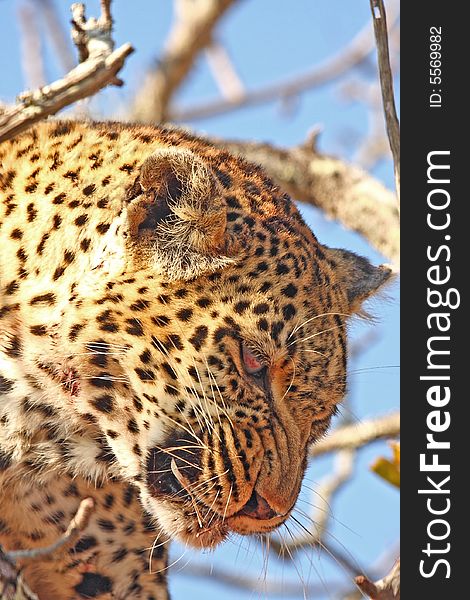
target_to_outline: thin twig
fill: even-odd
[[[59,62],[64,73],[71,71],[74,67],[75,63],[75,59],[73,55],[69,39],[59,17],[58,17],[56,4],[51,0],[36,0],[37,7],[43,18],[48,36],[54,49],[54,58]]]
[[[207,578],[212,582],[216,582],[240,590],[246,590],[252,595],[260,594],[263,598],[267,595],[286,597],[313,598],[325,592],[325,583],[322,582],[304,585],[283,580],[279,580],[268,578],[260,578],[259,575],[251,576],[247,573],[234,572],[234,569],[223,569],[212,565],[208,565],[198,562],[190,561],[177,573],[185,576]],[[328,589],[332,594],[334,590],[340,589],[344,585],[339,582],[330,581],[327,585]]]
[[[32,591],[24,580],[22,573],[18,571],[16,567],[8,558],[0,546],[0,600],[39,600],[38,596]]]
[[[132,46],[127,43],[115,50],[111,34],[112,22],[108,19],[109,2],[103,2],[102,7],[103,12],[100,19],[86,19],[84,5],[80,3],[72,4],[74,40],[78,48],[80,57],[83,61],[63,78],[36,90],[23,92],[19,95],[17,104],[0,113],[0,142],[7,140],[25,130],[33,124],[84,98],[91,96],[107,85],[122,85],[122,81],[115,76],[121,70],[128,55],[133,52]]]
[[[377,50],[382,97],[388,137],[393,158],[394,166],[396,188],[398,200],[398,205],[400,202],[400,134],[399,123],[396,111],[393,86],[393,76],[390,64],[386,13],[383,0],[370,0],[370,4],[372,13]]]
[[[22,61],[21,62],[24,75],[25,85],[31,88],[40,87],[44,85],[46,80],[45,77],[42,46],[36,11],[32,5],[28,4],[21,4],[18,10],[18,20],[21,31]]]
[[[207,61],[211,70],[212,75],[223,97],[230,100],[235,100],[243,97],[245,92],[243,84],[235,69],[235,68],[225,48],[220,42],[213,40],[211,44],[206,48],[205,53]]]
[[[111,0],[100,0],[101,10],[101,19],[104,25],[106,25],[111,30],[113,26],[113,20],[110,7],[111,4]]]
[[[372,600],[400,600],[400,559],[398,558],[390,572],[383,578],[375,583],[371,581],[367,576],[363,575],[356,577],[355,582],[359,589]]]
[[[94,509],[94,502],[91,497],[82,500],[76,513],[63,535],[58,540],[48,547],[11,551],[7,552],[6,555],[13,563],[19,560],[29,562],[38,559],[52,559],[54,554],[65,547],[70,546],[74,543],[84,529],[88,526],[89,520]]]
[[[400,416],[397,411],[388,415],[364,421],[358,424],[345,425],[334,430],[328,435],[311,446],[310,451],[310,456],[314,457],[345,449],[351,448],[358,449],[377,440],[386,439],[397,437],[400,433]]]
[[[27,549],[4,551],[0,546],[0,600],[39,600],[37,595],[30,590],[28,585],[23,579],[21,571],[16,564],[18,560],[22,566],[35,561],[54,560],[58,551],[63,551],[74,544],[88,525],[92,513],[94,509],[94,501],[90,498],[85,498],[81,502],[75,515],[70,522],[67,529],[58,540],[49,546]]]

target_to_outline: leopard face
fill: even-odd
[[[326,430],[346,387],[346,325],[363,301],[388,279],[389,271],[349,252],[323,247],[305,224],[290,198],[281,192],[259,168],[180,131],[146,127],[58,122],[42,125],[2,147],[0,235],[2,245],[0,335],[1,410],[0,448],[13,464],[22,464],[39,478],[62,472],[94,480],[117,478],[137,485],[143,506],[164,534],[198,547],[213,547],[231,532],[244,534],[268,532],[287,520],[298,495],[306,465],[308,449]]]

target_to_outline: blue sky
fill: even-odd
[[[339,51],[370,21],[369,0],[291,0],[244,0],[228,14],[217,30],[217,36],[227,48],[246,87],[250,89],[300,73]],[[357,135],[363,135],[367,128],[368,116],[364,106],[343,101],[336,86],[331,85],[301,95],[289,116],[284,115],[276,103],[246,109],[191,124],[197,130],[222,137],[267,140],[282,146],[294,145],[302,141],[310,127],[320,124],[324,130],[319,143],[321,150],[350,158]],[[388,452],[386,444],[378,443],[362,451],[356,467],[356,477],[342,492],[333,506],[332,543],[341,547],[366,567],[374,563],[386,549],[394,546],[398,540],[398,493],[371,473],[368,467],[376,456]],[[350,402],[355,420],[386,412],[398,406],[399,392],[398,358],[399,326],[398,284],[388,291],[387,298],[371,302],[370,308],[378,324],[356,322],[350,327],[353,341],[377,326],[380,339],[351,366],[350,386]],[[91,105],[99,118],[113,116],[129,99],[162,47],[172,18],[171,0],[115,0],[113,4],[116,23],[115,38],[118,44],[130,41],[136,49],[121,74],[126,83],[124,88],[104,91]],[[24,86],[20,58],[20,34],[15,16],[21,1],[0,0],[0,99],[11,101]],[[296,569],[270,556],[267,578],[298,582],[300,576],[309,583],[348,581],[348,576],[325,555],[313,549],[296,558]],[[187,553],[175,566],[175,572],[188,561],[199,561],[264,579],[263,559],[256,541],[243,540],[240,546],[231,542],[209,554]],[[384,259],[357,235],[326,219],[312,207],[301,206],[302,213],[320,240],[329,245],[347,248],[367,256],[376,264]],[[243,598],[270,598],[269,594],[244,592],[173,572],[170,585],[175,600],[187,597],[224,600]],[[203,56],[178,96],[178,102],[186,105],[216,96],[218,92]],[[331,458],[316,462],[307,474],[308,486],[314,485],[331,467]],[[373,173],[389,186],[393,187],[393,170],[390,161],[384,161]],[[50,48],[46,46],[46,70],[49,81],[61,74]],[[55,0],[65,27],[70,19],[69,0]],[[88,14],[97,14],[99,1],[87,1]],[[314,597],[333,598],[332,589],[326,583],[324,593]],[[185,550],[175,546],[171,554],[176,560]],[[304,490],[303,500],[311,499],[311,492]]]

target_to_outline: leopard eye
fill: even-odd
[[[251,375],[256,376],[260,376],[265,370],[265,366],[259,360],[246,346],[242,345],[241,350],[242,358],[244,367],[246,372]]]

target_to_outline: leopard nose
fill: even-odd
[[[273,510],[266,500],[254,490],[250,498],[243,508],[238,513],[238,515],[243,515],[248,516],[254,519],[263,520],[268,520],[282,515]]]

